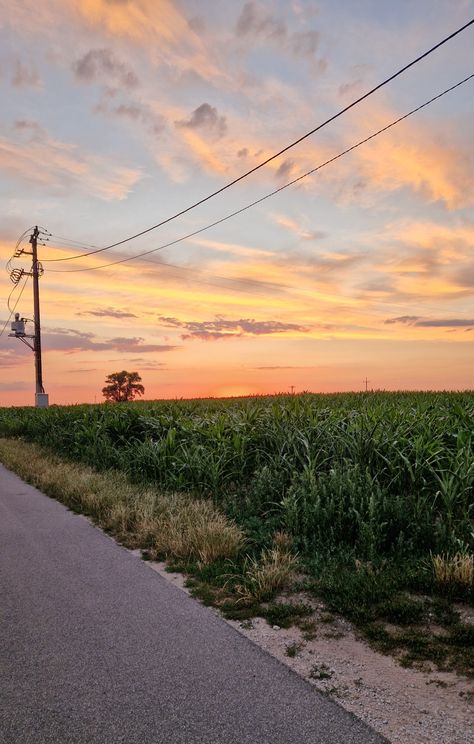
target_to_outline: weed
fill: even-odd
[[[312,614],[313,610],[309,605],[302,603],[287,603],[277,602],[261,608],[259,613],[264,617],[270,625],[277,625],[283,628],[287,628],[294,624],[301,618]]]
[[[297,563],[296,556],[291,553],[287,545],[281,546],[281,533],[278,533],[278,537],[271,548],[264,549],[259,558],[247,556],[244,562],[242,576],[242,583],[236,584],[235,589],[242,602],[248,603],[264,601],[272,597],[277,592],[288,586],[290,582]]]
[[[334,673],[327,664],[323,663],[317,664],[312,666],[311,671],[310,669],[309,677],[313,679],[320,680],[330,679]]]
[[[304,640],[309,641],[314,640],[317,636],[317,623],[313,620],[303,620],[299,622],[299,626],[302,632]]]
[[[293,658],[297,656],[301,651],[305,645],[301,642],[296,642],[296,641],[291,643],[286,646],[285,653],[288,657]]]

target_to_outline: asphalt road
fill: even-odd
[[[179,590],[78,515],[40,493],[0,466],[0,743],[5,744],[239,744],[381,744],[385,740],[238,633],[215,614]]]

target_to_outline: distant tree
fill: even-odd
[[[137,372],[128,372],[124,370],[122,371],[108,375],[105,381],[107,384],[102,389],[102,393],[107,401],[116,402],[122,402],[134,400],[137,395],[144,395],[144,388],[141,384],[141,378]]]

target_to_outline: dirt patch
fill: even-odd
[[[228,621],[239,631],[305,678],[321,692],[335,699],[346,709],[352,712],[386,737],[394,744],[474,744],[472,725],[474,706],[474,683],[452,672],[426,671],[404,668],[393,658],[376,652],[360,639],[349,622],[338,617],[331,620],[323,605],[315,605],[314,617],[306,619],[304,628],[292,627],[288,629],[273,627],[260,618],[244,622]]]

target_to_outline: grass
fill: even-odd
[[[330,679],[334,673],[327,664],[323,663],[313,665],[311,669],[309,674],[310,678],[317,680],[323,680]]]
[[[121,542],[131,548],[142,548],[154,556],[172,560],[196,561],[200,564],[208,564],[223,559],[233,559],[240,551],[244,542],[244,536],[241,529],[217,510],[211,502],[205,499],[193,500],[188,495],[176,494],[164,494],[150,488],[142,488],[129,482],[123,474],[115,472],[96,473],[92,468],[78,464],[65,462],[34,444],[18,447],[16,442],[0,440],[0,457],[4,464],[12,469],[27,481],[40,488],[49,495],[61,501],[75,511],[84,513],[91,517],[96,524],[112,534]],[[25,458],[25,448],[29,454]]]
[[[242,583],[238,582],[234,586],[234,590],[240,601],[246,604],[251,604],[267,600],[286,587],[291,583],[297,564],[297,558],[291,551],[291,542],[283,532],[277,532],[274,537],[272,546],[262,551],[259,557],[246,556],[244,560],[243,573],[244,579]]]
[[[231,616],[245,620],[272,602],[281,589],[295,582],[296,571],[306,574],[306,588],[325,601],[329,613],[346,616],[374,643],[390,646],[408,664],[423,657],[469,669],[471,638],[453,609],[455,601],[472,605],[474,594],[474,450],[473,441],[474,393],[464,393],[279,396],[228,401],[216,400],[57,407],[46,409],[0,409],[0,436],[23,438],[21,445],[1,445],[4,457],[17,458],[15,469],[31,480],[41,477],[40,487],[78,511],[82,511],[128,546],[141,548],[149,558],[164,557],[188,573],[193,592]],[[432,645],[415,642],[416,633],[427,633],[434,638]],[[384,628],[392,640],[377,641],[378,626]],[[436,639],[435,623],[442,629],[445,639]],[[29,451],[38,459],[31,467]],[[40,442],[46,449],[34,449]]]
[[[302,650],[305,645],[301,642],[296,642],[296,641],[286,645],[285,654],[290,658],[295,658]]]
[[[431,557],[436,581],[442,585],[460,585],[469,589],[474,588],[474,555],[457,552],[455,555],[439,555]]]

